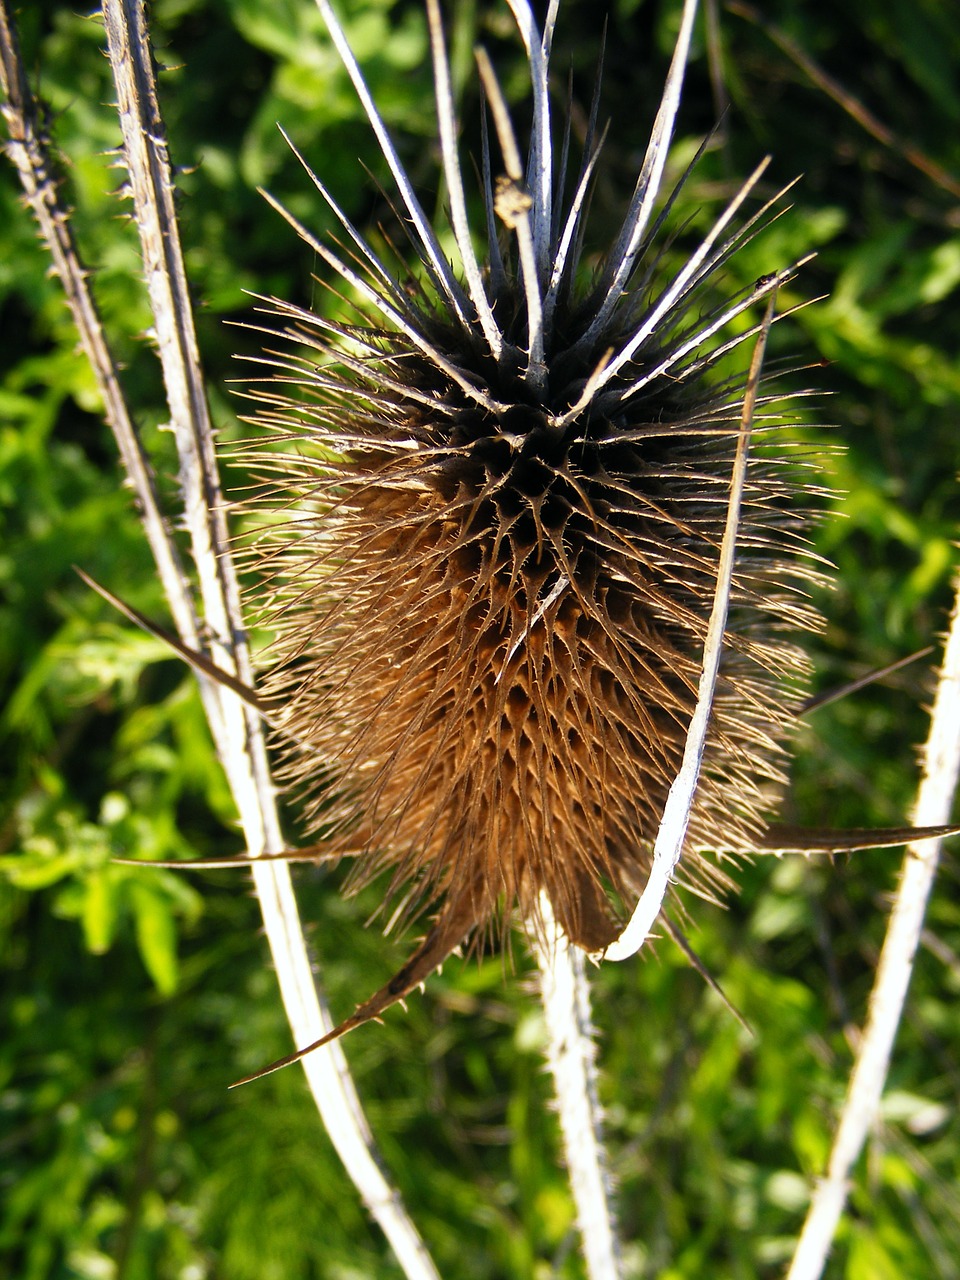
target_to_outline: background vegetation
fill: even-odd
[[[238,849],[234,819],[189,674],[156,643],[127,626],[74,577],[75,563],[160,620],[164,606],[71,323],[8,166],[0,174],[0,955],[4,967],[0,1040],[0,1274],[21,1280],[297,1280],[398,1275],[333,1155],[296,1068],[229,1095],[225,1085],[290,1047],[244,872],[181,876],[115,866],[112,856],[194,857]],[[804,410],[795,434],[816,445],[833,498],[815,536],[817,550],[837,564],[837,586],[820,600],[828,625],[810,647],[823,688],[934,642],[943,624],[960,507],[956,491],[960,329],[960,29],[937,1],[776,0],[763,14],[894,132],[889,145],[870,135],[743,9],[718,12],[722,83],[731,107],[683,202],[693,228],[768,149],[777,184],[803,172],[792,213],[730,265],[730,289],[816,247],[793,298],[828,295],[779,330],[778,349],[819,367],[804,378],[833,396]],[[832,863],[759,861],[739,873],[742,892],[723,909],[689,899],[691,940],[756,1033],[746,1033],[671,946],[598,974],[594,990],[610,1147],[631,1276],[728,1280],[779,1275],[800,1225],[810,1181],[822,1168],[874,965],[899,854],[879,851]],[[325,307],[309,254],[255,192],[262,184],[318,231],[328,217],[274,128],[279,120],[360,224],[390,216],[363,166],[382,172],[358,106],[310,0],[155,0],[150,15],[173,157],[179,165],[183,225],[215,420],[236,430],[235,353],[256,351],[257,335],[224,324],[252,317],[248,289]],[[346,1047],[379,1143],[443,1274],[452,1279],[581,1275],[541,1058],[541,1023],[520,938],[511,959],[448,965],[420,999],[351,1037]],[[960,922],[955,861],[945,861],[878,1131],[858,1178],[828,1274],[848,1280],[960,1276]],[[24,4],[20,36],[61,152],[78,235],[134,407],[175,511],[176,491],[134,230],[124,218],[113,151],[119,139],[100,22],[66,3]],[[786,817],[814,825],[898,824],[908,814],[932,657],[888,682],[816,713],[804,730]],[[613,120],[593,224],[598,248],[633,184],[679,19],[675,3],[613,0],[601,113]],[[435,191],[437,162],[423,14],[414,0],[351,0],[341,5],[353,45],[418,183]],[[335,1014],[343,1015],[395,970],[409,943],[362,927],[377,897],[343,898],[341,872],[304,870],[298,888]],[[492,48],[515,100],[524,98],[516,40],[505,6],[478,1],[448,5],[468,122],[477,118],[469,51],[478,38]],[[594,0],[571,0],[561,8],[555,69],[573,65],[575,113],[589,107],[599,36]],[[676,168],[717,118],[705,29],[700,26],[682,109]],[[916,148],[948,176],[920,172],[903,145]]]

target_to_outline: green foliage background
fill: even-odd
[[[184,876],[117,866],[111,857],[196,857],[238,849],[234,817],[190,678],[162,648],[121,621],[72,574],[75,563],[160,620],[164,605],[70,320],[8,166],[0,170],[0,935],[4,968],[0,1041],[0,1274],[15,1280],[339,1280],[400,1274],[333,1156],[297,1068],[229,1094],[226,1083],[290,1048],[248,883],[242,872]],[[776,333],[777,350],[823,366],[804,376],[833,397],[804,411],[795,434],[819,449],[825,482],[838,493],[815,535],[817,550],[837,564],[837,587],[820,600],[827,626],[810,648],[825,688],[933,642],[943,625],[958,519],[960,207],[956,196],[866,133],[742,13],[719,11],[722,69],[731,104],[718,145],[693,175],[679,215],[693,218],[676,251],[768,149],[776,183],[803,172],[793,212],[730,264],[730,291],[812,247],[820,251],[788,300],[827,295]],[[741,869],[742,892],[725,911],[690,899],[690,938],[756,1034],[748,1035],[671,946],[596,976],[595,996],[609,1141],[631,1277],[749,1279],[780,1275],[825,1155],[861,1024],[899,854],[881,851],[831,863],[764,862]],[[156,0],[150,9],[188,256],[215,421],[236,431],[235,353],[256,351],[256,335],[224,325],[251,317],[249,290],[328,307],[309,254],[254,190],[262,184],[318,232],[330,219],[274,128],[280,121],[360,225],[389,216],[362,165],[383,172],[353,93],[309,0]],[[445,1277],[574,1277],[582,1274],[540,1053],[542,1029],[520,937],[511,959],[451,964],[408,1009],[352,1036],[346,1045],[378,1142]],[[960,924],[954,859],[946,857],[877,1134],[861,1167],[828,1274],[846,1280],[960,1276]],[[133,228],[125,218],[113,152],[119,139],[100,22],[57,0],[22,5],[21,39],[63,157],[77,233],[136,414],[175,513],[174,471]],[[960,176],[960,32],[947,4],[899,0],[775,0],[764,12],[906,141]],[[803,731],[786,817],[816,825],[898,824],[908,814],[931,683],[928,658],[891,681],[814,714]],[[677,3],[613,0],[601,113],[613,120],[593,224],[597,247],[632,188],[678,22]],[[436,191],[437,153],[423,14],[414,0],[344,2],[349,36],[418,185]],[[408,945],[363,927],[376,895],[342,898],[340,872],[301,871],[300,899],[335,1014],[344,1015],[398,966]],[[515,102],[524,100],[517,41],[505,5],[470,0],[448,7],[466,121],[477,118],[469,51],[478,38],[492,49]],[[600,34],[592,0],[562,6],[555,68],[573,65],[575,109],[588,107]],[[716,119],[702,28],[689,72],[675,168]]]

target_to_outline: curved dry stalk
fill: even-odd
[[[602,954],[603,959],[622,961],[636,954],[644,944],[661,911],[682,851],[701,769],[720,664],[727,619],[743,493],[746,477],[752,424],[767,338],[774,319],[776,287],[772,288],[754,352],[744,395],[740,430],[731,479],[726,522],[717,572],[717,583],[705,643],[696,707],[688,728],[681,767],[668,794],[654,848],[654,858],[650,876],[631,917],[618,938]]]
[[[142,7],[136,0],[105,0],[104,13],[147,278],[171,414],[181,461],[181,485],[207,625],[214,635],[213,663],[249,682],[251,670],[242,627],[236,581],[229,558],[209,416],[173,207],[173,187],[156,97]],[[105,412],[136,499],[182,644],[193,651],[201,647],[191,586],[159,509],[153,476],[132,422],[72,234],[68,212],[60,203],[55,174],[36,102],[29,89],[5,0],[0,0],[0,77],[6,101],[2,109],[10,136],[7,148],[51,256],[105,403]],[[305,1064],[307,1077],[330,1138],[368,1208],[385,1232],[409,1280],[436,1280],[437,1273],[398,1195],[379,1168],[375,1147],[341,1049],[336,1046]],[[259,717],[219,682],[200,676],[201,693],[216,745],[237,803],[250,855],[283,848]],[[333,1025],[311,971],[288,869],[274,862],[251,867],[288,1018],[295,1037],[314,1036]]]
[[[538,965],[539,985],[548,1034],[547,1061],[553,1080],[571,1189],[576,1207],[583,1254],[589,1280],[619,1280],[619,1252],[602,1131],[602,1114],[597,1095],[596,1056],[585,955],[581,949],[571,946],[557,922],[546,894],[540,895],[541,934],[531,931],[532,946]]]
[[[819,1280],[847,1197],[850,1173],[861,1152],[868,1132],[876,1119],[894,1041],[907,994],[926,909],[938,865],[941,842],[939,838],[908,844],[895,904],[892,911],[869,1004],[868,1019],[840,1115],[826,1176],[816,1188],[786,1280]],[[923,776],[912,821],[917,827],[944,824],[950,819],[960,769],[960,575],[956,577],[954,606],[924,753]]]

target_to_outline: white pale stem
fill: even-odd
[[[940,853],[941,840],[925,840],[907,846],[896,900],[892,911],[869,1004],[868,1018],[839,1120],[826,1175],[816,1188],[788,1275],[788,1280],[817,1280],[821,1277],[847,1197],[851,1172],[879,1113],[881,1096],[906,996]],[[923,761],[923,777],[912,819],[914,826],[933,826],[949,823],[960,772],[960,573],[956,579],[953,611]]]
[[[610,256],[610,264],[604,278],[607,289],[603,302],[582,340],[583,345],[589,345],[602,332],[623,294],[653,212],[669,150],[681,96],[684,76],[698,0],[684,0],[681,24],[658,113],[656,117],[636,188],[620,237]]]
[[[442,158],[450,202],[451,219],[467,281],[469,294],[478,314],[483,331],[492,354],[499,360],[503,341],[487,298],[469,227],[464,187],[457,146],[455,110],[448,57],[444,39],[438,0],[427,0],[427,5],[433,61],[437,112]]]
[[[601,956],[619,962],[636,954],[645,942],[661,910],[676,867],[680,860],[705,748],[722,651],[732,583],[741,506],[746,477],[752,423],[767,337],[773,320],[776,292],[770,296],[752,361],[745,392],[741,424],[733,470],[713,604],[707,630],[697,703],[687,734],[681,767],[670,789],[656,839],[651,874],[631,918],[617,940]]]
[[[367,1122],[340,1042],[335,1042],[303,1058],[303,1068],[327,1132],[347,1172],[371,1214],[383,1230],[408,1280],[441,1280],[397,1189],[384,1176],[373,1135]],[[254,862],[252,869],[274,965],[281,980],[282,998],[295,1044],[310,1043],[335,1027],[325,1002],[318,1002],[316,982],[303,941],[302,929],[288,867]]]
[[[545,381],[544,352],[543,312],[534,241],[529,210],[518,206],[511,218],[510,224],[516,233],[527,309],[529,348],[525,379],[541,390]],[[488,55],[482,47],[476,50],[476,60],[499,140],[507,175],[516,188],[521,203],[525,194],[522,189],[524,179],[519,149],[507,106]]]
[[[211,430],[174,208],[172,178],[157,98],[141,0],[103,0],[110,57],[117,88],[121,128],[173,429],[179,452],[185,516],[197,565],[205,615],[215,634],[213,659],[249,685],[252,673],[242,625],[237,584],[230,558]],[[359,1193],[389,1239],[409,1280],[439,1280],[418,1233],[382,1172],[342,1054],[327,1048],[305,1069],[323,1121]],[[277,976],[296,1040],[320,1038],[332,1025],[313,977],[287,867],[273,862],[252,867]],[[233,693],[219,689],[222,723],[213,725],[218,749],[239,811],[250,856],[281,850],[283,845],[259,717]]]
[[[470,328],[463,292],[453,274],[405,171],[381,116],[378,111],[341,25],[328,0],[315,0],[340,57],[366,113],[379,145],[392,173],[426,256],[434,280],[454,311],[463,327]]]
[[[532,230],[538,283],[541,288],[545,286],[549,265],[552,212],[552,169],[553,165],[549,102],[549,43],[546,39],[551,30],[546,27],[543,37],[538,30],[528,0],[508,0],[526,49],[530,70],[534,112],[529,183],[533,200]],[[552,9],[550,17],[555,21],[556,11]]]
[[[554,1085],[565,1154],[589,1280],[619,1280],[619,1253],[602,1137],[602,1117],[597,1095],[594,1033],[590,1011],[590,993],[583,952],[570,944],[554,917],[548,896],[540,894],[541,938],[535,934],[533,947],[538,965],[540,990],[548,1035],[547,1058]]]

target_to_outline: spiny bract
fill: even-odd
[[[757,327],[724,341],[717,333],[792,276],[791,266],[717,306],[709,279],[772,215],[773,201],[741,220],[765,165],[748,180],[680,270],[664,276],[657,235],[674,199],[658,201],[696,9],[689,0],[646,156],[618,238],[593,282],[578,286],[585,213],[598,154],[596,99],[576,179],[566,183],[571,128],[554,138],[548,73],[556,2],[541,33],[525,0],[508,0],[525,44],[533,91],[533,126],[525,173],[497,80],[482,50],[477,59],[503,162],[492,156],[484,124],[480,182],[487,223],[487,261],[480,266],[469,229],[447,55],[437,0],[427,0],[444,174],[460,267],[452,268],[410,185],[333,12],[318,1],[396,181],[404,227],[423,271],[396,280],[313,173],[310,178],[343,227],[345,249],[337,253],[294,224],[365,309],[361,324],[334,323],[272,299],[296,345],[264,356],[268,376],[252,386],[263,436],[245,452],[263,482],[246,504],[263,525],[253,551],[263,585],[259,613],[274,633],[263,690],[283,726],[286,782],[305,798],[307,819],[322,855],[355,857],[357,884],[385,871],[400,917],[430,904],[436,922],[411,960],[345,1027],[364,1020],[413,988],[459,944],[514,909],[535,927],[542,892],[570,941],[593,952],[608,946],[646,883],[657,829],[694,709],[741,415],[742,383],[717,385],[710,366]],[[684,859],[686,880],[706,891],[724,875],[700,850],[734,854],[755,848],[780,780],[783,746],[796,710],[802,658],[783,633],[813,621],[792,584],[805,578],[797,514],[787,510],[798,481],[762,441],[775,424],[760,399],[760,449],[750,461],[723,664]]]

